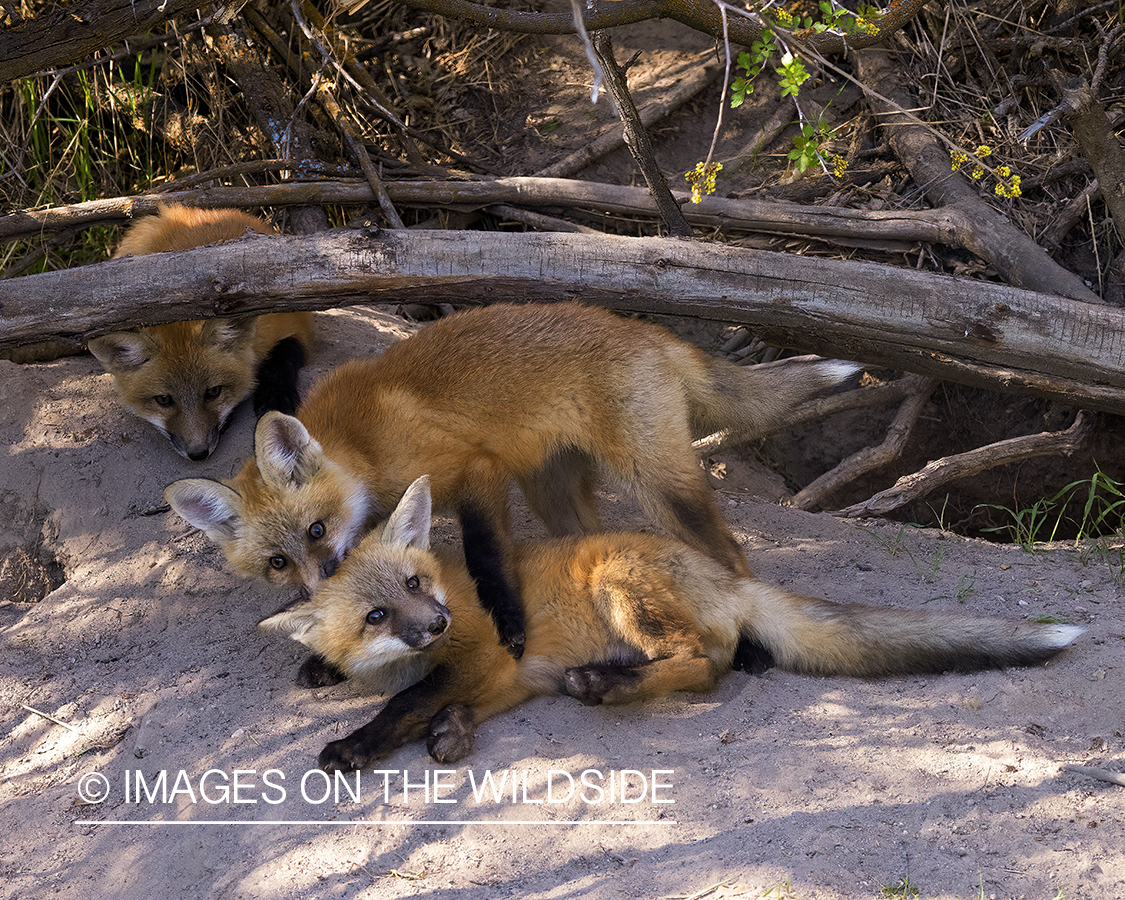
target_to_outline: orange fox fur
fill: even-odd
[[[256,413],[271,408],[293,413],[298,401],[296,374],[313,345],[313,317],[309,312],[267,314],[259,317],[178,322],[106,334],[88,341],[90,350],[113,376],[119,393],[126,405],[168,437],[178,453],[192,460],[204,459],[213,452],[234,408],[255,390]],[[263,221],[236,209],[203,210],[167,204],[154,216],[138,220],[129,229],[114,256],[119,257],[188,249],[242,237],[248,230],[269,235],[274,231]]]
[[[978,618],[935,612],[837,604],[815,598],[795,596],[727,568],[673,538],[639,534],[606,534],[517,545],[513,557],[523,591],[527,626],[526,652],[518,662],[498,646],[495,626],[478,603],[472,579],[458,558],[429,550],[430,500],[428,479],[422,477],[409,489],[383,529],[366,536],[333,577],[323,582],[314,597],[260,623],[262,628],[298,639],[348,675],[361,677],[391,700],[372,722],[324,748],[319,764],[328,769],[361,768],[405,743],[425,739],[438,762],[455,762],[471,752],[475,725],[543,694],[564,693],[590,704],[646,700],[675,691],[710,691],[731,668],[760,670],[770,663],[791,671],[820,675],[874,676],[1037,664],[1056,654],[1082,632],[1078,627]]]

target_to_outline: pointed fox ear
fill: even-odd
[[[100,361],[107,372],[115,374],[135,371],[148,361],[154,350],[151,342],[142,332],[136,331],[112,332],[88,341],[88,349]]]
[[[381,542],[385,544],[398,544],[415,547],[424,550],[429,548],[432,506],[429,476],[424,475],[415,480],[406,491],[384,526],[381,535]]]
[[[218,482],[207,479],[184,479],[171,484],[164,490],[164,497],[174,511],[192,525],[205,532],[212,541],[221,544],[234,540],[242,520],[240,497],[235,491]]]
[[[201,342],[204,346],[233,351],[248,346],[256,335],[258,321],[256,317],[241,317],[229,319],[209,319],[204,321],[201,331]]]
[[[310,642],[310,632],[321,620],[320,614],[311,602],[306,601],[295,605],[259,622],[258,628],[264,631],[283,634],[308,646],[312,646]]]
[[[294,417],[270,410],[259,420],[255,433],[255,446],[256,462],[264,480],[276,488],[299,487],[307,482],[320,470],[323,454],[321,446],[308,432],[300,421]]]

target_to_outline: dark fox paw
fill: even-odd
[[[319,755],[318,762],[319,767],[326,772],[331,773],[338,771],[348,772],[363,768],[372,759],[373,755],[367,747],[361,735],[353,734],[343,739],[332,742],[325,746]]]
[[[325,687],[339,683],[346,680],[347,676],[340,670],[322,657],[314,654],[307,658],[298,670],[295,680],[297,686],[307,688]]]
[[[469,755],[473,749],[475,741],[473,716],[471,710],[464,706],[450,705],[438,712],[430,721],[427,748],[432,758],[439,763],[455,763]]]
[[[639,676],[634,669],[602,664],[593,664],[585,666],[568,668],[563,675],[567,694],[578,699],[585,705],[599,705],[603,703],[607,694],[616,688],[635,682]]]
[[[508,651],[514,659],[519,660],[523,655],[525,647],[526,635],[522,618],[518,619],[503,619],[497,622],[497,626],[500,633],[500,642]]]
[[[753,675],[760,675],[775,666],[775,659],[771,651],[761,643],[743,635],[738,642],[732,662],[732,670],[743,671]]]

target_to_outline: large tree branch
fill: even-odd
[[[657,18],[673,19],[693,29],[721,39],[724,33],[719,7],[711,0],[595,0],[586,7],[583,22],[588,33]],[[570,13],[542,13],[496,8],[464,0],[400,0],[404,5],[502,31],[539,34],[571,34],[576,30]],[[876,34],[862,32],[847,36],[826,32],[809,35],[805,43],[825,55],[834,55],[877,44],[914,17],[925,4],[925,0],[903,0],[891,5]],[[728,16],[729,39],[732,43],[749,46],[761,36],[761,27],[757,19],[733,14]]]
[[[6,83],[52,67],[71,63],[126,37],[142,33],[156,26],[159,22],[194,12],[201,5],[197,0],[73,0],[53,7],[49,12],[27,20],[21,25],[0,31],[0,83]]]
[[[684,204],[684,213],[692,224],[719,229],[734,229],[839,238],[853,245],[858,241],[930,242],[963,247],[975,230],[975,224],[957,209],[868,211],[837,207],[813,207],[781,201],[735,200],[709,196],[697,204]],[[122,222],[155,212],[158,203],[178,202],[201,207],[248,206],[270,207],[315,204],[368,205],[375,199],[370,187],[361,181],[319,181],[254,187],[225,187],[98,200],[69,206],[20,211],[0,217],[0,241],[28,238],[74,226]],[[553,178],[516,177],[482,181],[412,181],[386,182],[387,193],[394,202],[409,206],[475,209],[497,204],[568,207],[632,215],[657,212],[653,201],[644,188]],[[680,203],[690,196],[685,192],[672,192]]]
[[[12,346],[50,336],[80,336],[141,324],[292,309],[320,309],[353,303],[539,301],[574,299],[620,309],[684,315],[748,324],[770,342],[828,355],[857,359],[971,384],[1048,396],[1073,404],[1125,414],[1125,311],[993,284],[866,263],[829,260],[668,239],[562,234],[353,230],[301,237],[261,236],[181,253],[128,258],[0,282],[0,346]]]

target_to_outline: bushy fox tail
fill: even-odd
[[[1080,627],[1055,624],[1037,624],[1021,620],[987,619],[930,611],[879,608],[857,604],[838,604],[814,598],[794,596],[757,582],[745,582],[741,588],[746,616],[740,624],[740,641],[734,662],[735,668],[759,669],[771,660],[780,669],[811,675],[870,677],[1036,665],[1053,657],[1083,632]]]
[[[764,364],[743,367],[715,357],[708,359],[708,377],[705,384],[689,384],[692,406],[692,430],[694,438],[701,438],[716,432],[727,431],[742,441],[765,435],[789,421],[794,407],[838,387],[862,369],[858,364],[812,356],[801,356]]]

